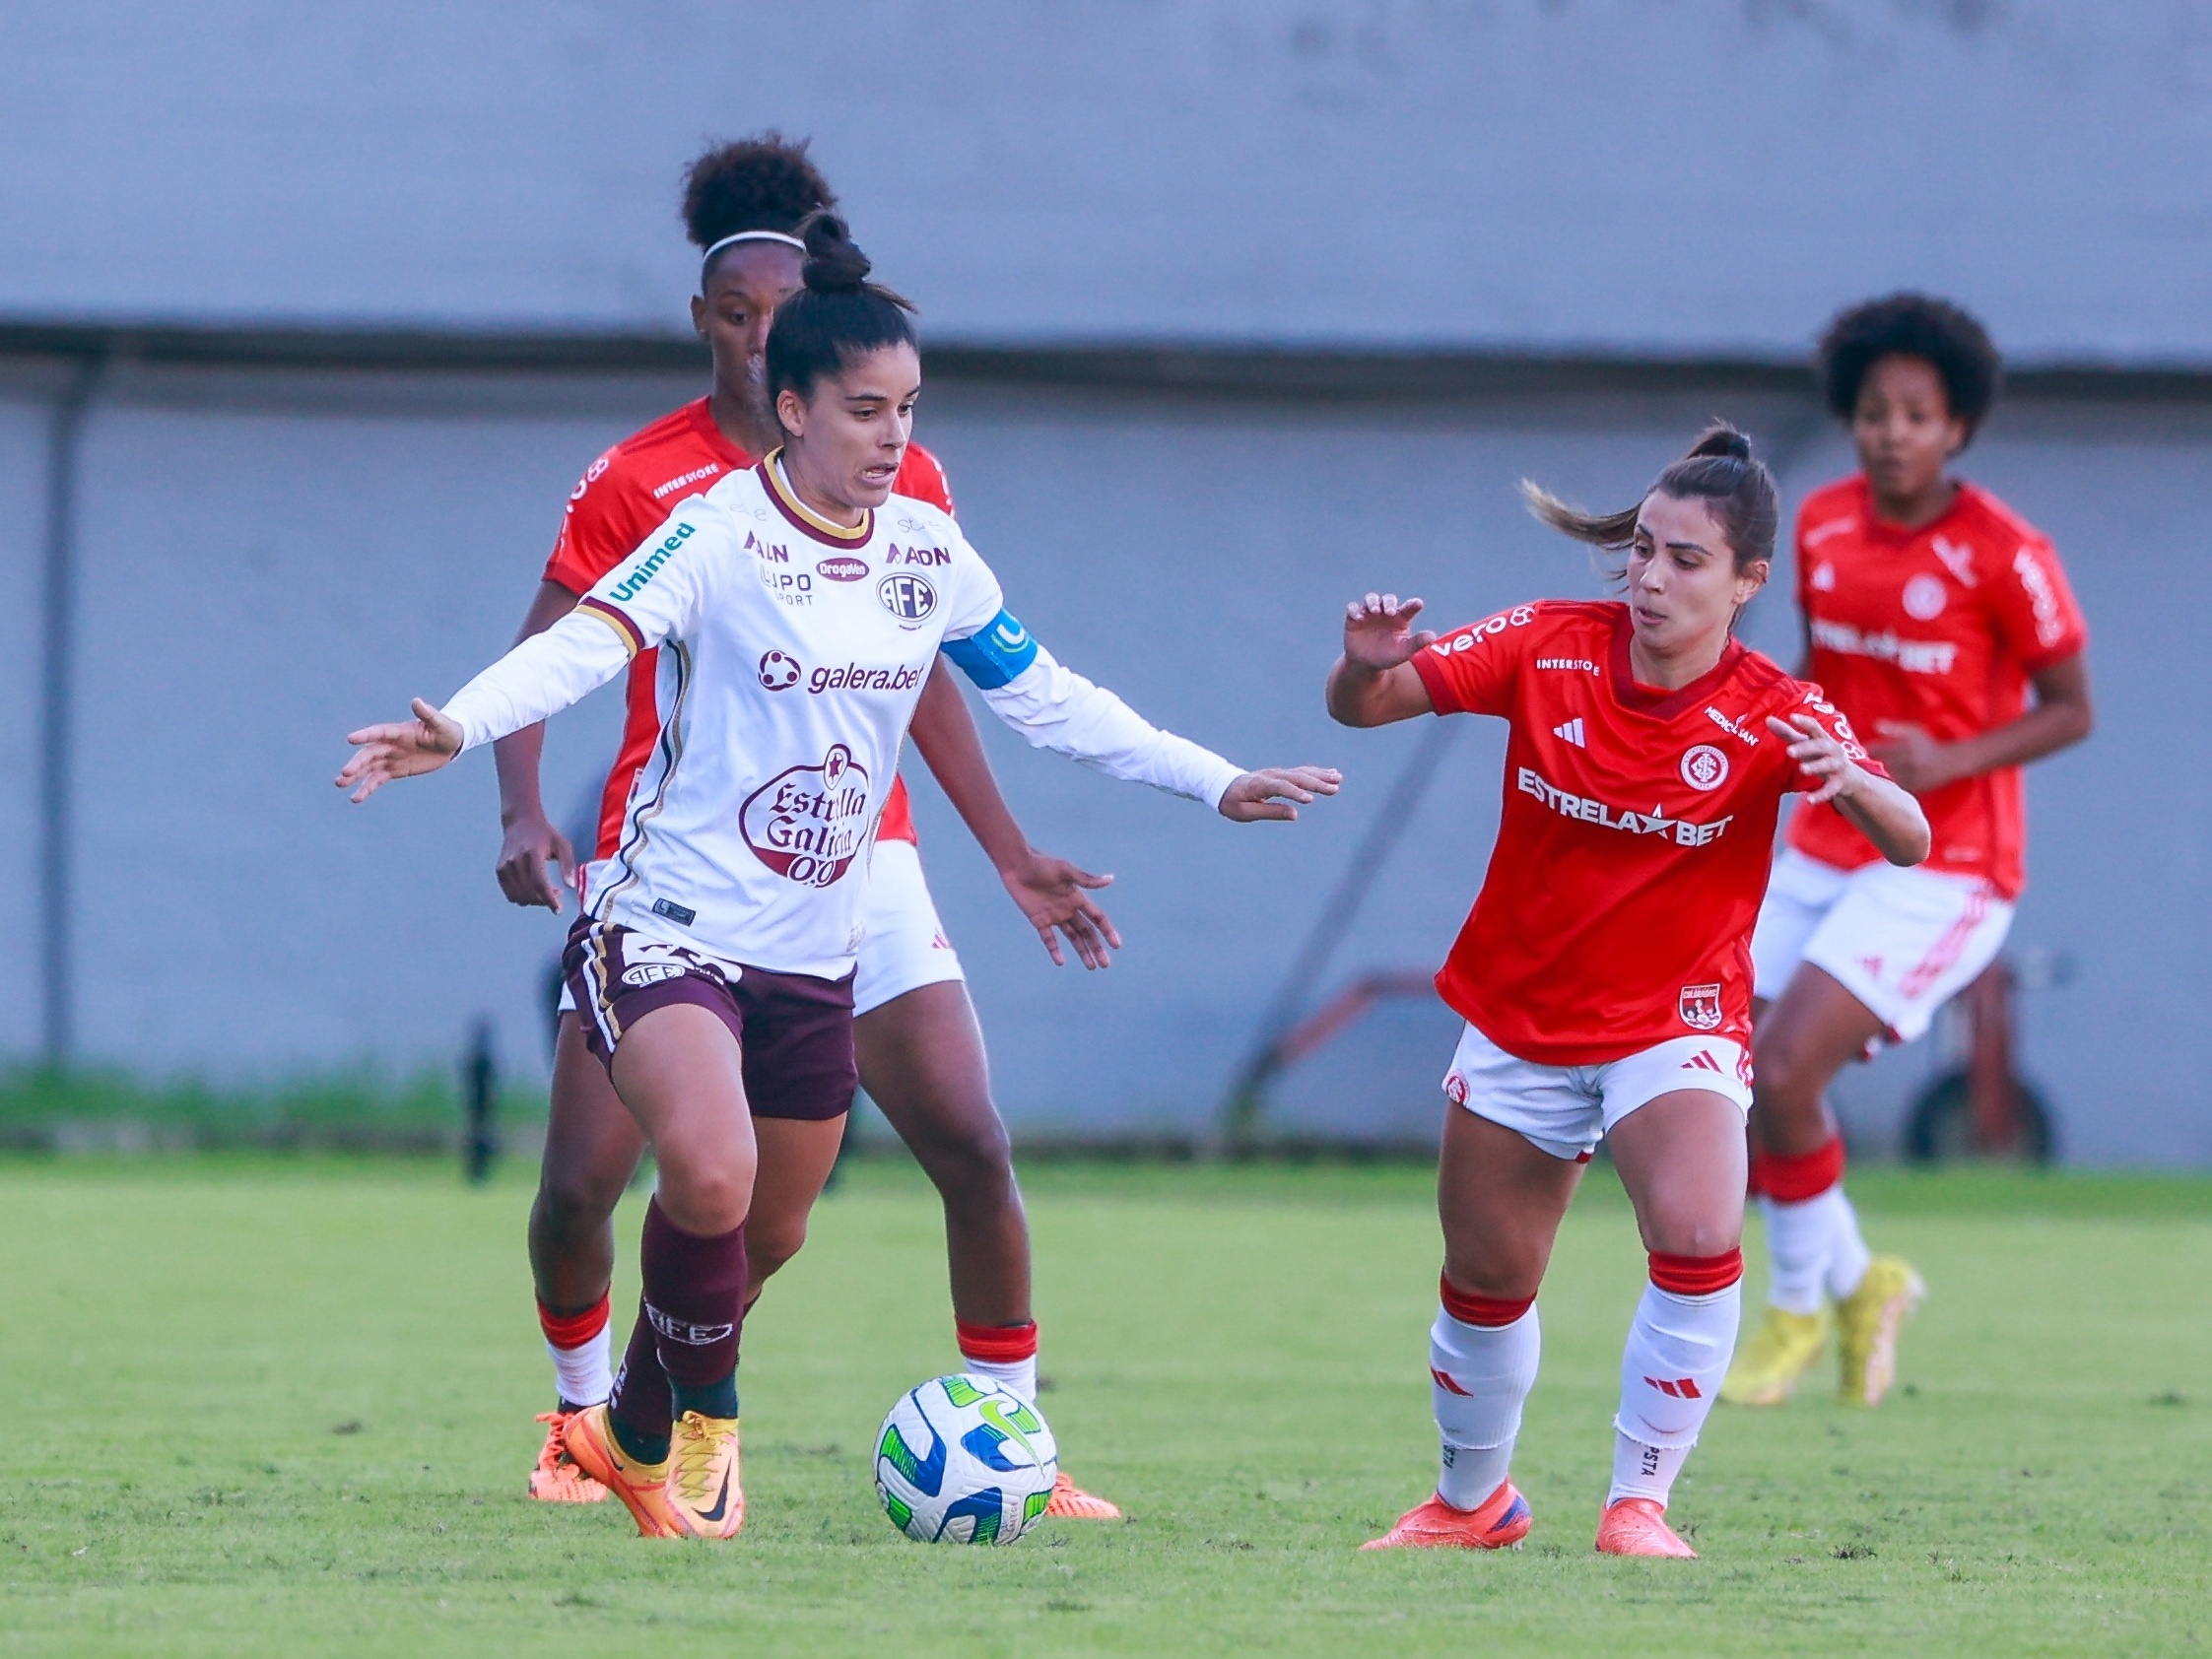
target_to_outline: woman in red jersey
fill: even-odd
[[[1613,1480],[1596,1540],[1601,1553],[1692,1556],[1663,1518],[1671,1484],[1696,1439],[1733,1344],[1738,1313],[1751,1007],[1748,944],[1783,793],[1811,789],[1896,865],[1924,856],[1927,828],[1911,796],[1879,774],[1822,694],[1732,639],[1733,621],[1767,578],[1777,515],[1773,480],[1738,431],[1718,426],[1664,471],[1638,505],[1609,517],[1580,513],[1524,485],[1537,516],[1574,537],[1626,554],[1623,603],[1528,603],[1443,635],[1412,631],[1422,602],[1373,594],[1351,606],[1327,699],[1339,722],[1369,727],[1429,713],[1492,713],[1509,721],[1503,815],[1484,886],[1437,982],[1467,1023],[1449,1071],[1439,1184],[1445,1257],[1430,1360],[1442,1454],[1437,1493],[1368,1547],[1507,1547],[1530,1530],[1529,1507],[1508,1478],[1509,1457],[1540,1356],[1535,1299],[1561,1219],[1599,1138],[1607,1138],[1649,1254],[1649,1277],[1624,1351]]]
[[[944,1202],[960,1368],[991,1375],[1034,1403],[1038,1353],[1026,1217],[959,958],[946,938],[924,880],[905,785],[896,781],[877,832],[868,928],[855,983],[855,1037],[863,1086],[931,1176]],[[551,558],[518,638],[553,626],[683,499],[774,448],[781,438],[764,382],[764,346],[774,307],[800,286],[800,222],[837,201],[803,145],[771,134],[707,150],[688,168],[681,216],[704,260],[691,322],[711,353],[711,391],[624,439],[592,463],[570,496]],[[568,1416],[607,1398],[613,1384],[609,1292],[614,1261],[613,1213],[642,1155],[640,1134],[588,1050],[571,1001],[564,991],[541,1180],[528,1230],[539,1316],[556,1374],[557,1399],[527,1491],[545,1501],[598,1501],[607,1494],[565,1454]],[[1106,882],[1032,849],[997,791],[965,701],[940,663],[914,714],[913,739],[1058,963],[1057,928],[1086,966],[1104,966],[1119,938],[1084,890]],[[539,788],[542,726],[502,739],[497,749],[504,836],[497,874],[512,903],[562,909],[550,864],[572,882],[579,860],[544,811]],[[791,1126],[764,1118],[763,1174],[747,1235],[756,1286],[798,1249],[817,1171],[798,1168],[780,1146]],[[631,671],[623,747],[604,789],[595,857],[611,855],[630,789],[655,746],[654,653],[640,653]],[[933,454],[910,444],[894,490],[952,512],[946,477]],[[1118,1509],[1077,1488],[1063,1471],[1049,1513],[1072,1518],[1115,1518]]]
[[[2084,621],[2050,542],[1992,496],[1948,472],[1990,409],[2000,373],[1996,350],[1973,316],[1941,300],[1906,293],[1852,307],[1835,318],[1817,359],[1826,403],[1850,429],[1863,471],[1813,493],[1800,509],[1797,532],[1797,590],[1807,631],[1807,670],[1858,726],[1895,779],[1922,800],[1934,844],[1925,866],[1902,871],[1878,863],[1835,812],[1811,809],[1794,816],[1753,937],[1758,1018],[1751,1185],[1763,1208],[1772,1265],[1768,1309],[1728,1373],[1721,1397],[1736,1404],[1784,1402],[1838,1332],[1843,1400],[1875,1406],[1894,1382],[1898,1329],[1923,1291],[1917,1274],[1898,1257],[1871,1257],[1843,1189],[1843,1146],[1823,1095],[1838,1071],[1881,1041],[1907,1042],[1926,1031],[1936,1010],[1986,968],[2004,942],[2024,881],[2025,804],[2020,766],[2082,740],[2093,726]]]

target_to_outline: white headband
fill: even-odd
[[[771,241],[780,243],[805,252],[807,246],[801,238],[786,233],[764,230],[750,230],[723,237],[706,248],[703,256],[703,267],[711,262],[717,253],[730,246],[747,241]]]

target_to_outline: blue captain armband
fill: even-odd
[[[1006,686],[1036,662],[1039,647],[1034,637],[1019,621],[1003,608],[991,623],[969,637],[944,640],[941,649],[977,689],[988,692]]]

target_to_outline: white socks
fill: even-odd
[[[1795,1314],[1810,1315],[1819,1312],[1824,1294],[1842,1301],[1857,1289],[1870,1259],[1849,1202],[1839,1183],[1803,1203],[1785,1203],[1764,1196],[1759,1202],[1765,1220],[1771,1267],[1768,1299],[1771,1305]]]
[[[559,1398],[573,1407],[595,1405],[606,1401],[612,1393],[613,1379],[610,1361],[611,1332],[603,1323],[599,1332],[574,1348],[561,1348],[548,1339],[547,1349],[556,1369]]]
[[[1468,1511],[1479,1507],[1506,1478],[1524,1404],[1537,1374],[1541,1346],[1538,1313],[1532,1305],[1510,1324],[1493,1327],[1464,1323],[1441,1308],[1430,1335],[1434,1409],[1441,1443],[1441,1465],[1437,1492],[1446,1504]]]
[[[966,1372],[994,1381],[1014,1393],[1025,1403],[1034,1407],[1036,1403],[1038,1363],[1036,1356],[1032,1355],[1026,1359],[1005,1362],[984,1360],[964,1357],[961,1368]]]
[[[1606,1504],[1634,1495],[1666,1503],[1673,1482],[1710,1410],[1734,1348],[1740,1316],[1741,1279],[1723,1289],[1701,1294],[1682,1294],[1647,1284],[1635,1315],[1623,1355],[1614,1476]]]

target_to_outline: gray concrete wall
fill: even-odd
[[[250,1079],[369,1060],[393,1070],[447,1063],[476,1014],[494,1015],[510,1068],[540,1066],[534,988],[560,925],[504,905],[489,874],[499,835],[488,757],[353,810],[329,787],[348,726],[449,692],[510,637],[571,479],[596,450],[693,390],[670,378],[462,377],[119,368],[87,428],[76,934],[83,1057],[148,1071]],[[1009,795],[1039,844],[1117,874],[1109,899],[1130,946],[1108,974],[1052,970],[931,785],[915,789],[932,882],[971,970],[1009,1114],[1027,1133],[1203,1129],[1296,948],[1418,734],[1341,732],[1318,701],[1342,599],[1375,581],[1424,593],[1446,621],[1531,595],[1595,589],[1581,554],[1525,519],[1511,487],[1525,473],[1591,500],[1627,499],[1716,407],[1713,391],[1316,405],[939,383],[926,396],[921,435],[948,460],[968,528],[1039,636],[1155,717],[1250,763],[1309,759],[1343,765],[1348,791],[1296,827],[1232,827],[1186,804],[1107,781],[987,730]],[[2212,1114],[2182,1046],[2212,990],[2204,838],[2209,779],[2186,735],[2212,673],[2194,638],[2212,592],[2194,529],[2212,478],[2212,412],[2203,406],[2015,405],[1999,414],[1969,468],[2057,536],[2091,618],[2104,726],[2093,744],[2035,772],[2033,879],[2016,937],[2074,959],[2073,983],[2030,998],[2027,1062],[2057,1103],[2069,1155],[2086,1161],[2212,1163]],[[1467,721],[1334,970],[1433,965],[1478,886],[1497,813],[1500,733]],[[1401,1009],[1291,1085],[1286,1119],[1332,1129],[1430,1121],[1449,1025]],[[18,593],[33,592],[48,374],[31,365],[0,374],[0,565]],[[1802,398],[1732,396],[1721,407],[1773,444],[1794,493],[1843,468],[1843,448]],[[575,801],[612,752],[618,712],[610,691],[556,725],[548,799]],[[0,612],[0,759],[21,778],[33,720],[29,603]],[[1930,1060],[1918,1049],[1845,1084],[1853,1114],[1878,1136]],[[29,1052],[37,992],[25,949],[0,954],[0,1051]],[[32,869],[31,791],[0,791],[0,857]],[[1755,643],[1791,650],[1786,571],[1749,623]],[[18,879],[0,924],[27,938],[34,884]]]
[[[172,317],[669,330],[694,274],[672,217],[677,172],[703,137],[775,125],[811,135],[884,273],[922,300],[939,339],[1375,343],[1648,353],[1797,353],[1829,310],[1867,292],[1917,283],[1969,298],[2019,357],[2207,362],[2212,348],[2212,15],[2196,0],[2087,6],[2057,0],[1753,0],[1691,6],[1637,0],[976,1],[957,8],[893,0],[837,8],[746,3],[310,6],[259,0],[40,7],[16,0],[0,61],[0,317]]]

